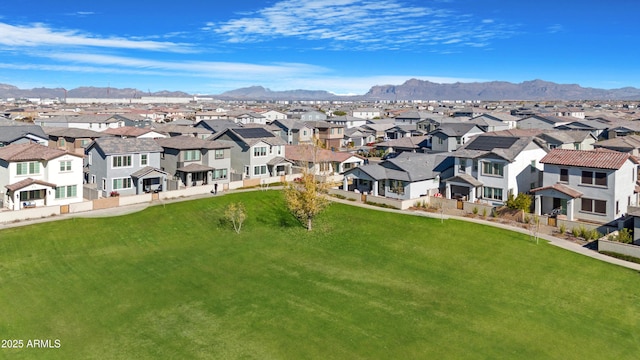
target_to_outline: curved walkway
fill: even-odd
[[[218,193],[217,195],[205,194],[188,197],[157,201],[116,207],[79,213],[67,214],[51,217],[23,221],[12,223],[0,224],[0,229],[22,226],[38,223],[54,221],[67,218],[96,217],[107,217],[120,216],[141,211],[150,206],[176,202],[187,201],[203,198],[207,198],[224,195],[228,193],[255,191],[261,191],[262,189],[257,188],[253,189],[233,190]],[[328,198],[334,202],[380,211],[435,218],[453,219],[481,224],[518,232],[529,235],[529,231],[525,229],[501,223],[479,219],[447,214],[431,213],[423,211],[405,210],[386,208],[370,205],[361,202],[344,200],[333,197]],[[578,244],[553,236],[550,234],[539,232],[538,237],[558,247],[586,256],[602,261],[634,270],[640,271],[640,264],[626,261],[608,256],[593,250],[588,249]],[[282,187],[274,187],[269,190],[277,190]]]

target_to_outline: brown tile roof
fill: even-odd
[[[36,161],[43,160],[47,161],[67,154],[82,157],[81,155],[71,153],[58,149],[49,147],[34,143],[25,143],[21,144],[14,144],[0,148],[0,159],[11,162],[24,161]]]
[[[534,193],[537,192],[547,190],[555,190],[571,197],[572,198],[577,198],[582,197],[583,194],[579,191],[572,188],[566,185],[560,183],[556,183],[556,184],[549,186],[533,189],[530,191]]]
[[[27,179],[22,180],[15,183],[4,186],[10,191],[14,191],[19,190],[33,184],[37,184],[53,188],[57,186],[56,184],[45,182],[40,180],[36,180],[31,178],[27,178]]]
[[[312,145],[285,145],[285,158],[292,161],[301,161],[312,162],[314,159],[314,151],[315,153],[315,161],[320,162],[343,162],[355,155],[350,153],[340,152],[335,152],[330,150],[314,148]]]
[[[612,151],[591,151],[579,150],[553,149],[544,157],[540,161],[541,163],[558,165],[582,167],[605,169],[611,169],[618,170],[626,161],[631,159],[630,154]]]
[[[122,127],[114,128],[110,128],[103,131],[105,133],[113,135],[127,136],[136,137],[146,134],[153,130],[146,128],[140,128],[129,126],[124,126]]]

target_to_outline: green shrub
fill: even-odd
[[[483,208],[482,212],[482,216],[486,218],[487,214],[487,208]]]
[[[565,234],[567,230],[566,225],[567,224],[562,223],[561,225],[560,223],[559,229],[559,233],[563,235]]]
[[[578,237],[579,237],[581,233],[579,228],[575,227],[574,226],[571,230],[572,235],[577,238]]]
[[[617,241],[623,243],[631,243],[633,242],[633,238],[630,230],[626,228],[621,229],[623,230],[618,231],[618,234],[614,236],[614,235],[609,236],[609,240],[613,241]]]
[[[518,193],[517,197],[511,193],[509,193],[506,205],[509,209],[529,211],[531,206],[532,200],[531,196],[524,193]]]
[[[477,209],[479,208],[475,207],[472,209],[472,213],[475,215],[477,215],[479,210]]]

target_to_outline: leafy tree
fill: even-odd
[[[339,111],[335,111],[334,110],[333,115],[338,116],[344,116],[348,114],[344,111],[338,110]]]
[[[301,178],[297,181],[286,184],[284,189],[285,201],[290,212],[311,232],[313,219],[327,207],[330,201],[325,197],[329,186],[325,183],[316,181],[315,176],[305,168]]]
[[[531,196],[524,193],[518,193],[517,198],[511,193],[509,193],[507,201],[506,206],[511,209],[520,210],[527,212],[529,211],[531,206],[532,200]]]
[[[241,203],[232,203],[227,206],[225,212],[225,218],[232,223],[234,228],[235,232],[239,234],[241,230],[243,223],[247,217],[244,205]]]

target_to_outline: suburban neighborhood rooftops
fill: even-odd
[[[472,150],[479,150],[490,151],[494,149],[506,149],[511,147],[517,142],[519,138],[515,137],[501,136],[478,136],[469,143],[465,148]]]
[[[95,146],[98,146],[105,155],[112,155],[136,153],[149,152],[162,152],[163,148],[153,139],[147,138],[130,138],[108,137],[103,137],[94,140],[94,144],[88,146],[88,148]]]
[[[163,138],[156,139],[157,144],[158,144],[164,148],[169,148],[181,150],[194,149],[218,149],[231,148],[231,144],[218,141],[214,141],[201,139],[195,137],[187,136],[175,136],[177,137]]]
[[[605,169],[611,169],[615,170],[620,168],[628,160],[633,160],[629,154],[613,151],[600,150],[588,151],[561,149],[553,149],[544,157],[540,161],[540,163],[558,165]]]
[[[75,154],[69,153],[63,150],[49,147],[34,143],[24,143],[22,144],[14,144],[0,148],[0,159],[7,161],[29,161],[50,160],[67,154],[75,156],[82,156]]]
[[[0,142],[11,142],[25,136],[29,135],[33,135],[39,137],[43,139],[48,139],[48,137],[41,127],[37,125],[17,125],[13,126],[2,126],[0,129]]]

